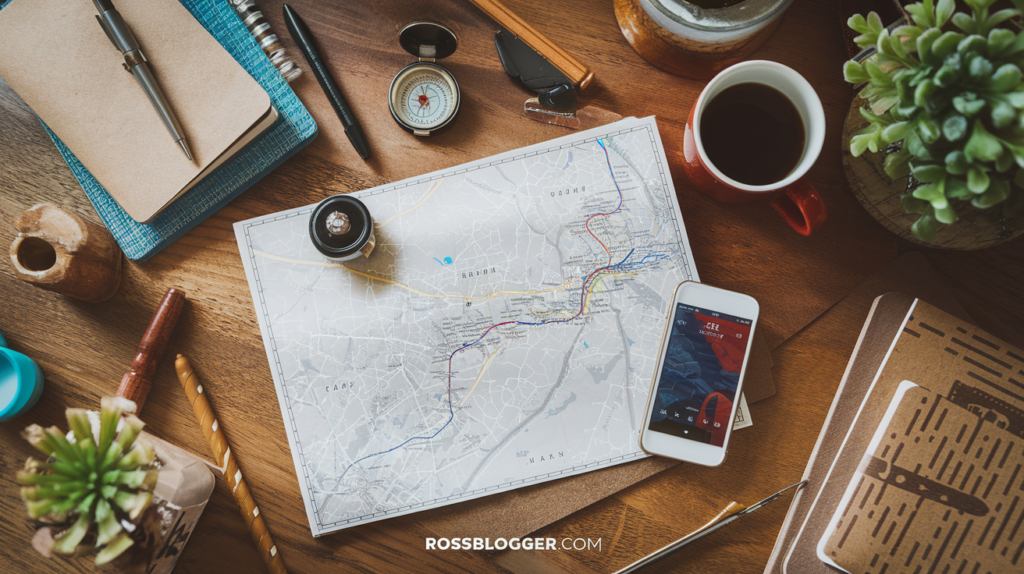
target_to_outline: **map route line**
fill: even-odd
[[[387,219],[378,223],[378,225],[383,226],[419,208],[429,199],[440,186],[445,179],[444,176],[435,183],[435,184],[420,200],[417,204],[399,213],[394,215]]]
[[[595,238],[605,251],[609,258],[609,264],[611,261],[611,254],[607,247],[593,232],[590,228],[590,221],[596,217],[603,216],[607,217],[620,211],[622,207],[623,197],[610,163],[610,158],[606,147],[602,140],[596,140],[604,152],[609,169],[610,174],[619,196],[619,203],[615,210],[605,213],[594,214],[586,220],[585,226],[589,233]]]
[[[269,259],[286,263],[343,269],[354,274],[373,280],[391,284],[395,286],[426,297],[444,299],[458,299],[466,301],[481,300],[488,300],[505,295],[528,295],[541,294],[561,290],[568,287],[568,283],[542,290],[514,291],[499,291],[486,296],[476,297],[468,297],[456,295],[429,293],[424,292],[399,282],[349,268],[340,263],[325,261],[314,261],[289,258],[268,253],[254,248],[253,253]]]
[[[589,222],[595,217],[602,216],[606,217],[621,211],[623,203],[623,195],[615,177],[607,150],[603,141],[598,139],[598,143],[604,152],[610,175],[615,185],[619,198],[618,206],[610,212],[596,214],[589,217],[586,224],[588,231],[602,246],[609,255],[609,263],[592,271],[582,283],[580,309],[570,317],[532,322],[510,320],[491,325],[476,339],[453,351],[448,357],[448,400],[449,416],[447,421],[431,435],[414,436],[391,448],[367,455],[353,461],[338,478],[339,483],[350,469],[365,460],[393,452],[416,440],[431,440],[436,437],[448,427],[454,419],[454,407],[452,393],[452,362],[456,354],[483,341],[491,331],[499,327],[510,325],[535,326],[570,322],[583,315],[594,284],[593,280],[598,274],[624,265],[635,251],[635,246],[618,264],[612,265],[610,252],[604,244],[589,228]],[[484,369],[498,352],[496,350],[485,363]],[[477,376],[477,384],[482,373]]]
[[[472,386],[469,391],[462,400],[459,405],[460,409],[466,403],[477,387],[492,360],[495,358],[501,349],[500,345],[486,360],[482,366]]]

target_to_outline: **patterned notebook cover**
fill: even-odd
[[[268,93],[280,116],[277,122],[232,159],[175,201],[148,224],[139,223],[128,216],[58,138],[44,125],[48,133],[101,218],[129,259],[144,261],[183,235],[229,202],[312,141],[317,133],[317,125],[295,94],[272,65],[226,0],[181,0],[182,4],[253,77]],[[9,2],[0,1],[0,9]]]
[[[846,491],[844,498],[821,543],[822,558],[848,572],[867,573],[904,572],[1010,572],[1021,567],[1023,508],[1021,504],[1021,439],[1013,433],[1021,411],[1006,403],[985,401],[977,389],[957,383],[947,397],[906,381],[900,387]]]

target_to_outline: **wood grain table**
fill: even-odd
[[[492,41],[496,26],[467,1],[382,0],[373,2],[321,2],[298,0],[291,2],[305,18],[368,136],[374,157],[363,163],[355,153],[309,71],[293,86],[320,126],[320,135],[312,145],[150,261],[124,264],[122,287],[112,301],[87,305],[16,281],[9,264],[0,264],[0,328],[13,348],[38,360],[47,383],[40,404],[21,419],[0,424],[0,572],[90,572],[91,561],[45,561],[29,547],[31,531],[13,477],[32,450],[18,435],[28,423],[64,425],[65,407],[97,405],[100,397],[113,394],[158,301],[169,286],[184,289],[189,301],[156,375],[145,413],[149,431],[204,457],[208,450],[173,372],[173,353],[185,353],[203,380],[279,548],[291,572],[611,572],[701,524],[732,500],[750,503],[799,479],[868,309],[842,305],[811,322],[905,250],[921,250],[981,327],[1019,346],[1024,344],[1024,244],[1019,240],[984,252],[966,253],[920,249],[901,242],[872,219],[851,196],[841,167],[839,134],[852,93],[840,74],[844,55],[836,4],[830,0],[796,0],[776,34],[754,57],[779,61],[807,76],[822,98],[828,122],[825,148],[809,176],[829,205],[830,221],[810,239],[794,234],[766,203],[729,207],[714,203],[687,187],[681,168],[682,126],[703,84],[662,73],[638,57],[620,35],[609,0],[507,0],[512,9],[595,71],[595,83],[582,95],[586,102],[625,116],[657,116],[702,281],[755,295],[762,304],[762,325],[773,353],[778,394],[751,407],[755,427],[735,434],[728,461],[717,469],[678,465],[540,530],[539,536],[601,538],[601,550],[531,552],[425,551],[425,537],[489,536],[488,532],[452,532],[447,519],[463,505],[363,525],[315,540],[310,534],[271,376],[231,225],[236,221],[318,201],[329,194],[352,191],[451,166],[566,134],[564,129],[523,119],[521,107],[529,93],[501,70]],[[93,222],[99,219],[31,111],[0,81],[0,245],[8,245],[16,234],[8,223],[32,204],[48,200]],[[461,83],[464,100],[460,116],[446,133],[419,140],[397,128],[388,113],[386,93],[393,74],[413,59],[397,45],[398,30],[409,21],[428,18],[450,24],[460,37],[459,51],[444,62]],[[782,501],[650,568],[649,572],[762,572],[787,507]],[[263,567],[222,481],[180,560],[177,572],[263,572]],[[282,25],[280,0],[259,2],[297,62],[307,67]]]

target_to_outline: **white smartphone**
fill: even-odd
[[[750,345],[759,316],[759,304],[750,296],[687,280],[678,286],[671,303],[645,416],[641,429],[640,446],[645,452],[707,466],[716,466],[724,462],[748,362]]]

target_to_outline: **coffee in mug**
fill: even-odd
[[[726,176],[747,185],[768,185],[783,180],[796,168],[803,154],[806,138],[803,122],[794,104],[780,91],[768,85],[755,82],[745,82],[728,87],[714,97],[705,107],[700,127],[703,145],[710,161]]]

